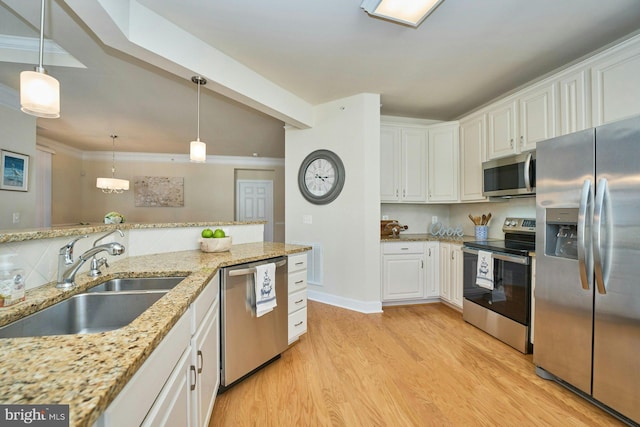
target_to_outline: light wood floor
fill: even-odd
[[[385,308],[383,314],[363,314],[315,302],[308,301],[308,332],[278,360],[221,395],[216,400],[210,426],[499,426],[617,426],[622,424],[608,414],[558,385],[535,376],[531,356],[522,354],[463,321],[461,314],[442,304],[433,304]]]

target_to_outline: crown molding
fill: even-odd
[[[115,154],[118,162],[144,162],[167,163],[191,163],[188,154],[150,153],[128,152],[120,152],[116,151]],[[285,163],[283,158],[268,158],[237,156],[207,156],[206,164],[231,165],[262,167],[284,166]],[[83,160],[109,161],[113,159],[113,151],[92,151],[90,152],[83,152],[82,156]]]
[[[4,34],[0,34],[0,61],[16,63],[35,64],[38,62],[38,56],[40,47],[39,42],[39,38],[8,35]],[[52,40],[45,39],[43,49],[43,61],[45,65],[50,65],[80,68],[85,68],[87,67]]]

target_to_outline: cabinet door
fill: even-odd
[[[404,255],[383,255],[383,301],[387,301],[411,299],[420,299],[424,298],[424,284],[425,280],[424,269],[424,254],[408,254]]]
[[[196,423],[193,416],[192,407],[194,403],[195,395],[195,391],[190,388],[197,381],[195,367],[191,362],[191,346],[188,346],[165,385],[165,386],[141,425],[144,427],[160,427],[175,426],[196,427]]]
[[[207,427],[219,385],[220,373],[219,322],[219,307],[217,301],[211,307],[192,339],[192,364],[197,368],[196,398],[193,407],[193,419],[196,426],[201,427]]]
[[[519,97],[519,104],[520,120],[518,128],[520,132],[519,143],[519,151],[526,151],[535,149],[536,143],[556,136],[556,85],[554,83],[538,87],[522,93]]]
[[[488,129],[488,157],[492,159],[506,156],[517,152],[517,146],[515,142],[517,113],[516,115],[517,105],[515,101],[509,101],[497,105],[487,111]]]
[[[586,71],[583,70],[563,77],[559,80],[560,94],[559,92],[560,106],[560,135],[564,135],[586,129],[590,127],[590,117],[591,111],[587,104],[588,94],[588,80]]]
[[[439,266],[440,295],[442,299],[447,301],[451,301],[451,285],[450,280],[451,276],[450,272],[451,268],[450,267],[451,263],[450,259],[451,253],[450,248],[450,244],[441,242],[439,246]]]
[[[407,202],[426,202],[427,198],[426,189],[426,176],[427,138],[427,134],[426,130],[416,129],[404,129],[402,132],[402,141],[401,156],[402,160],[401,173],[401,200]]]
[[[425,295],[426,298],[436,298],[440,296],[439,267],[439,242],[428,242],[426,245],[426,263],[425,274],[426,278]]]
[[[462,308],[463,302],[463,260],[462,245],[452,244],[450,246],[450,256],[451,260],[450,271],[450,300],[452,304]]]
[[[460,123],[460,200],[465,201],[486,200],[482,193],[483,187],[483,175],[482,164],[486,159],[486,116],[483,114]]]
[[[400,128],[381,126],[380,146],[381,150],[380,165],[380,189],[382,202],[398,202],[400,199],[400,169],[401,165],[400,156]]]
[[[593,64],[591,69],[592,83],[593,126],[597,126],[640,114],[640,43],[634,42],[623,44],[612,50],[611,54],[604,56]]]
[[[429,189],[428,202],[453,202],[458,201],[458,188],[459,142],[459,127],[457,123],[455,124],[429,129],[428,136],[428,185]]]

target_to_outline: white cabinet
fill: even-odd
[[[481,115],[472,116],[460,122],[460,200],[464,202],[469,201],[483,201],[487,199],[482,195],[483,188],[483,173],[482,164],[486,159],[486,114],[479,114]]]
[[[591,115],[589,101],[589,82],[587,70],[582,69],[561,75],[559,79],[559,116],[560,124],[559,135],[564,135],[586,129],[591,126]]]
[[[463,276],[463,262],[462,245],[454,243],[441,242],[440,245],[439,261],[440,269],[440,295],[443,300],[459,308],[462,308]]]
[[[548,83],[533,87],[518,94],[519,120],[518,124],[516,128],[519,134],[519,142],[518,151],[520,152],[532,150],[536,148],[536,143],[556,136],[556,84],[555,83]]]
[[[381,129],[381,202],[427,202],[426,182],[427,134],[426,129],[414,128],[406,128],[383,125]]]
[[[183,316],[177,322],[136,373],[96,422],[96,427],[161,426],[207,427],[219,385],[220,366],[218,297],[219,293],[219,275],[216,274]]]
[[[389,301],[421,299],[425,297],[425,255],[424,244],[421,242],[394,242],[390,243],[383,243],[382,253],[382,301]]]
[[[611,49],[591,63],[592,112],[593,126],[597,126],[640,114],[640,38],[636,37],[631,41],[625,42]]]
[[[425,245],[425,298],[439,298],[440,294],[439,263],[439,242],[427,242]]]
[[[433,126],[428,128],[428,188],[429,186],[428,199],[429,202],[458,202],[459,155],[459,126],[457,122]]]
[[[308,257],[307,252],[288,256],[288,343],[291,344],[307,331],[307,269]]]
[[[488,134],[488,157],[492,159],[505,156],[516,153],[518,148],[515,142],[516,136],[517,104],[515,100],[511,99],[507,101],[495,104],[487,110]]]

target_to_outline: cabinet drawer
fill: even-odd
[[[301,309],[306,307],[307,303],[307,292],[305,288],[304,290],[298,291],[290,294],[288,300],[288,310],[289,314],[293,313]]]
[[[216,304],[219,293],[219,274],[217,273],[205,287],[201,293],[196,299],[192,305],[192,322],[191,326],[192,330],[192,334],[195,333],[205,315],[212,306]]]
[[[424,242],[394,242],[390,243],[383,243],[383,254],[405,254],[409,253],[420,254],[424,253]]]
[[[289,274],[288,279],[288,289],[289,293],[293,293],[302,289],[306,289],[307,285],[307,273],[306,269],[301,271],[297,271]]]
[[[289,341],[299,336],[307,331],[307,309],[303,308],[288,316],[288,333]]]
[[[307,252],[299,254],[293,255],[288,255],[288,272],[303,270],[307,270]]]

